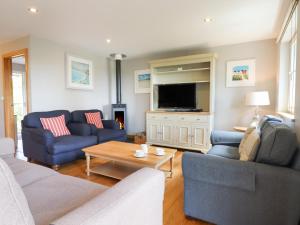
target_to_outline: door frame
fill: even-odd
[[[17,50],[6,53],[2,55],[3,69],[3,85],[4,107],[4,116],[5,132],[5,136],[8,137],[12,138],[16,141],[15,132],[15,128],[14,113],[12,105],[13,99],[12,81],[11,77],[12,73],[12,63],[11,65],[12,58],[20,56],[24,56],[25,60],[25,69],[26,91],[26,105],[27,113],[31,111],[30,106],[31,106],[30,101],[30,94],[29,71],[29,63],[28,48],[24,48],[24,49]]]

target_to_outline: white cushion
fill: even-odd
[[[240,147],[239,145],[240,160],[245,161],[253,161],[256,155],[260,142],[260,134],[258,130],[254,128],[248,128],[246,132],[245,133],[244,137],[241,142]]]
[[[14,176],[6,163],[0,158],[0,217],[0,223],[7,225],[34,225],[34,221],[31,213],[29,209],[27,201],[23,192],[20,186],[16,181]]]

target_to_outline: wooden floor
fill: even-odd
[[[182,152],[178,151],[176,155],[174,162],[174,173],[173,178],[166,178],[166,186],[164,202],[164,225],[208,225],[209,223],[204,222],[197,220],[186,218],[183,211],[183,179],[181,165]],[[85,172],[86,164],[85,160],[78,160],[74,162],[66,165],[65,165],[60,168],[58,172],[63,173],[61,174],[69,175],[85,179],[107,186],[111,186],[118,182],[117,180],[99,175],[92,175],[88,178]],[[97,159],[92,159],[92,163],[101,162]]]

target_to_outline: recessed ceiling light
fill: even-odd
[[[213,19],[209,17],[205,17],[207,18],[204,18],[204,22],[208,23],[213,21]]]
[[[111,39],[106,39],[106,41],[108,44],[111,43]]]
[[[32,7],[28,8],[28,10],[29,12],[34,14],[38,13],[38,9],[34,7]]]

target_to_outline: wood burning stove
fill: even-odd
[[[116,65],[116,104],[112,104],[112,118],[120,124],[120,129],[124,129],[124,131],[127,127],[126,126],[126,117],[127,119],[126,112],[126,104],[122,104],[121,95],[121,60],[127,56],[123,54],[111,54],[111,57],[115,59]]]

